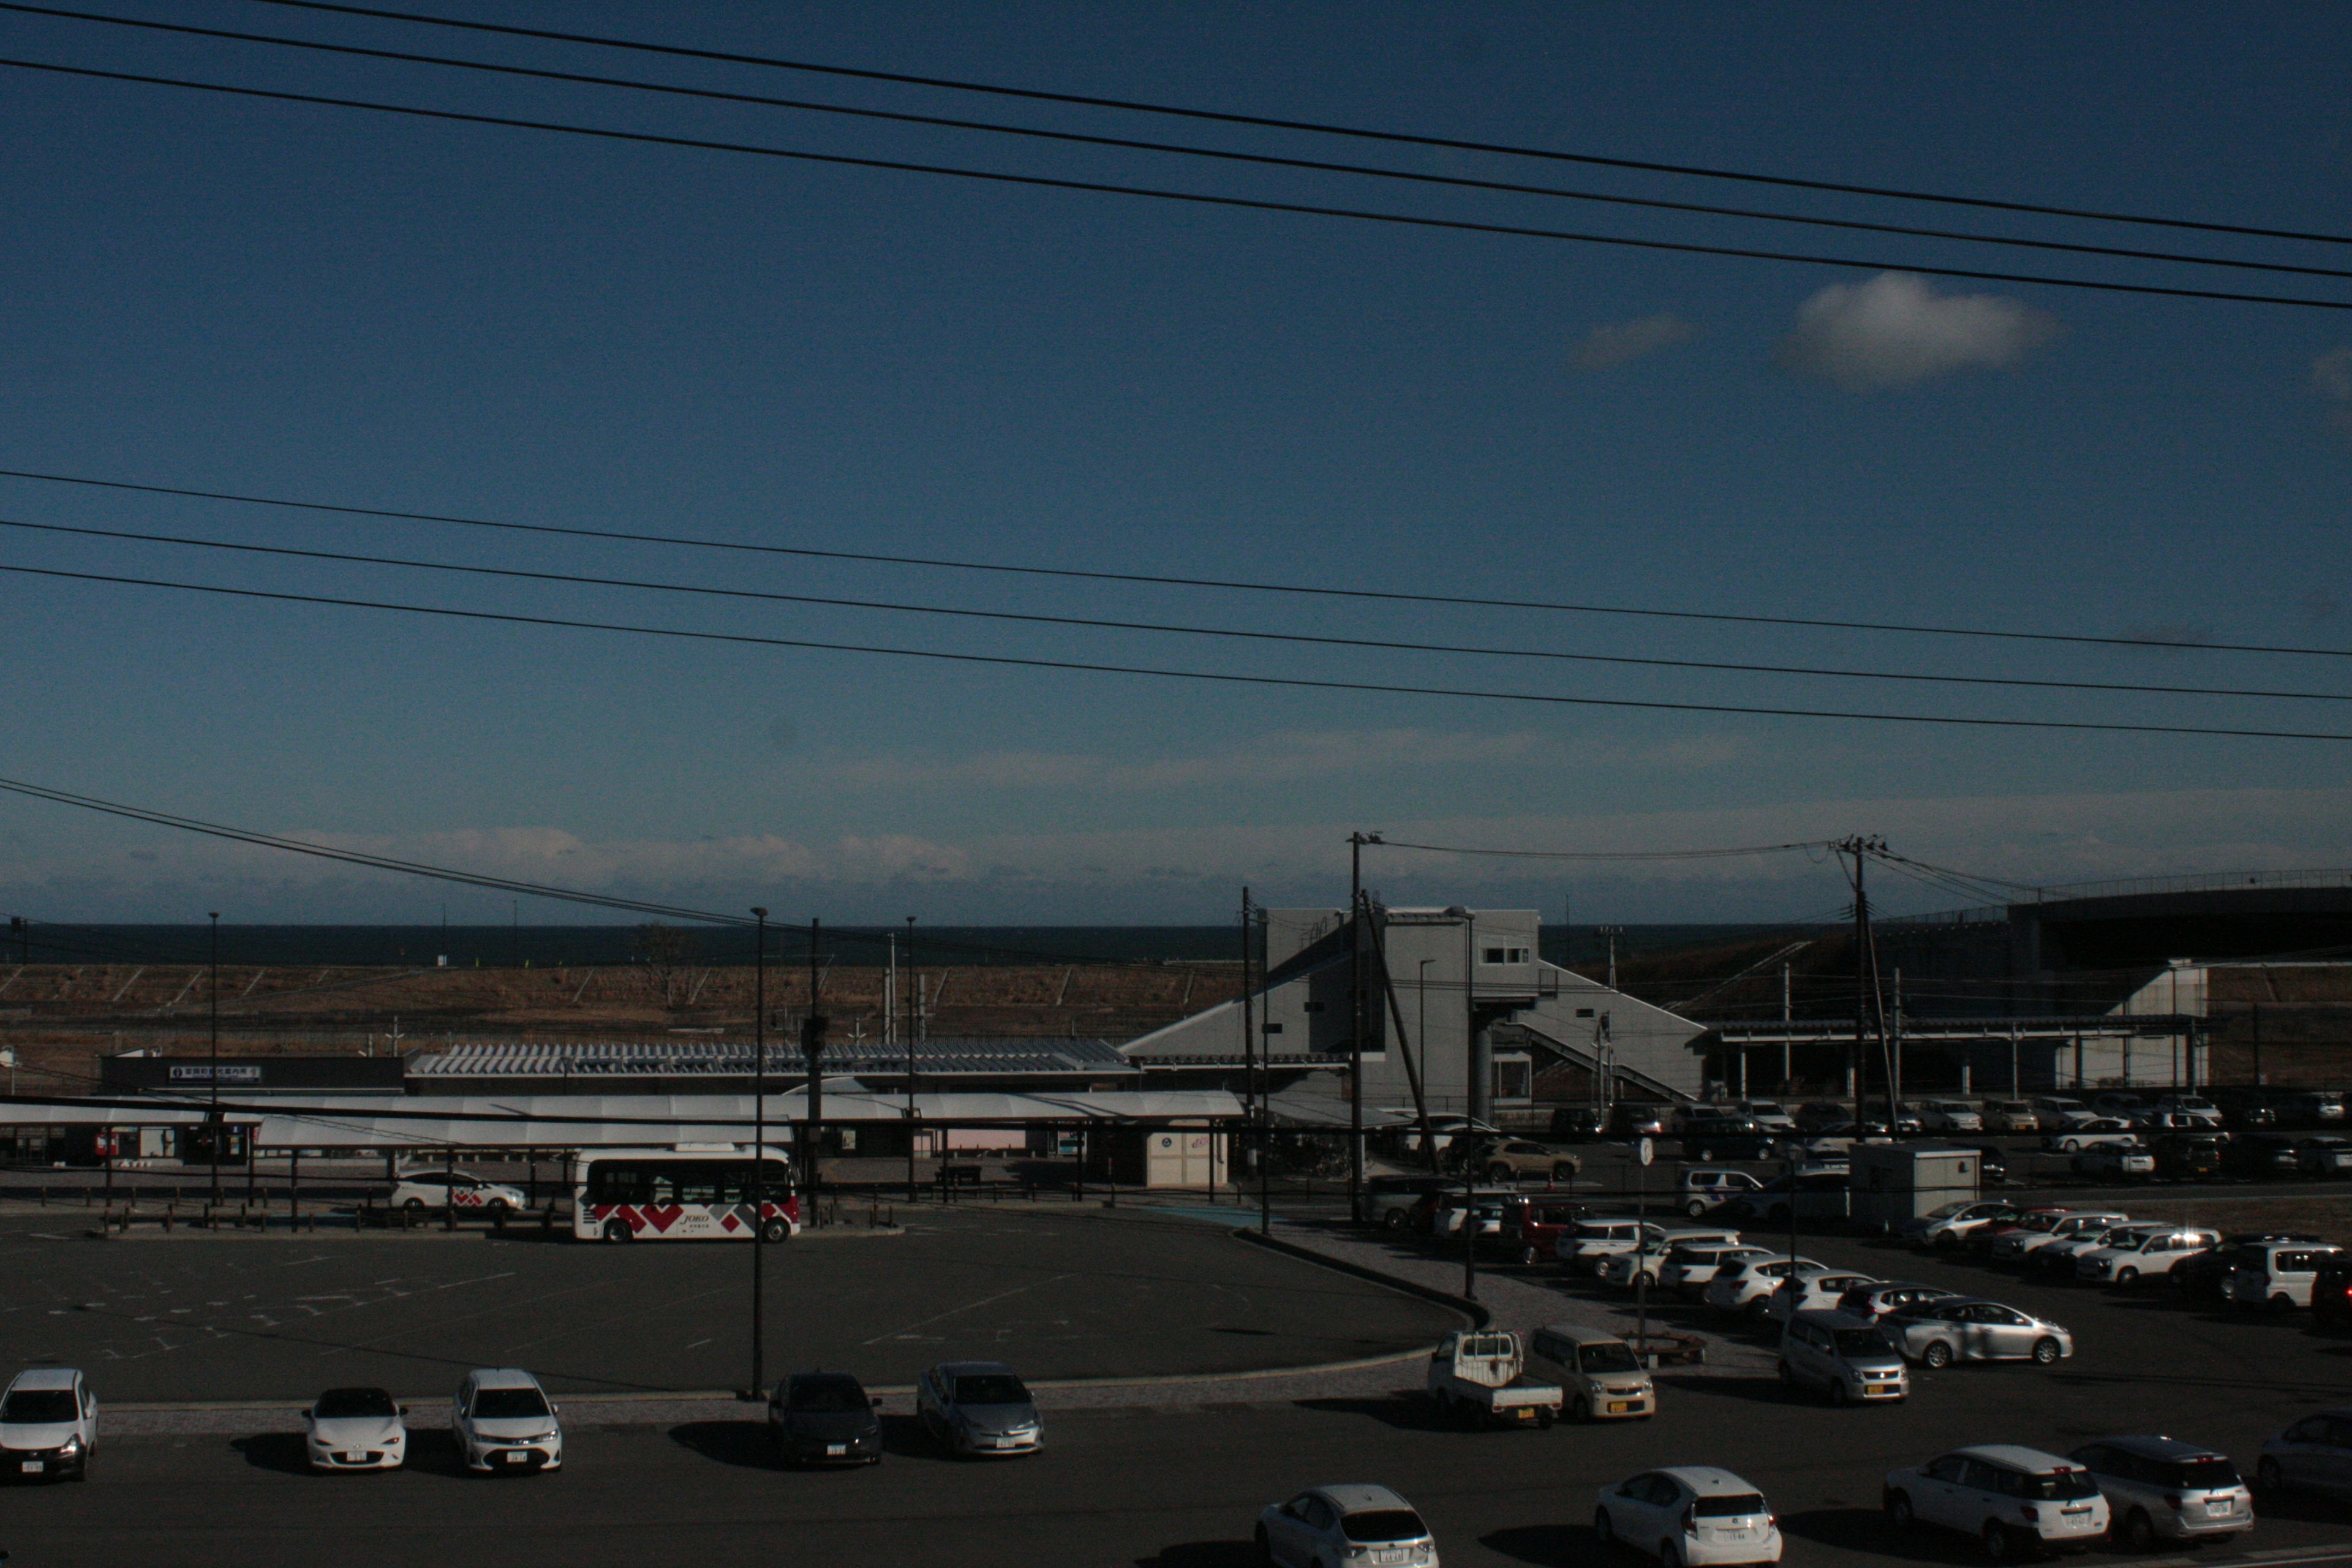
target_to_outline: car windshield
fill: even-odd
[[[1350,1513],[1342,1517],[1341,1527],[1347,1539],[1353,1542],[1380,1543],[1417,1541],[1426,1536],[1428,1531],[1417,1513],[1408,1509],[1378,1509]]]
[[[316,1418],[326,1420],[395,1416],[398,1413],[396,1405],[384,1390],[372,1388],[346,1388],[328,1391],[320,1395],[313,1408]]]
[[[793,1378],[788,1385],[787,1408],[792,1412],[814,1414],[843,1414],[870,1409],[870,1403],[861,1385],[853,1378],[845,1375],[814,1377],[805,1376]]]
[[[2168,1467],[2168,1486],[2188,1490],[2206,1490],[2235,1488],[2242,1484],[2232,1462],[2225,1457],[2215,1455],[2189,1460]]]
[[[1578,1354],[1578,1366],[1582,1373],[1596,1374],[1640,1371],[1638,1363],[1629,1345],[1621,1342],[1603,1342],[1580,1346]]]
[[[2098,1495],[2096,1485],[2087,1470],[2074,1468],[2052,1474],[2021,1476],[2022,1496],[2032,1500],[2058,1501],[2082,1500]]]
[[[1885,1334],[1874,1329],[1840,1329],[1834,1334],[1837,1352],[1842,1356],[1851,1358],[1875,1357],[1891,1357],[1895,1353],[1894,1346]]]
[[[959,1404],[979,1406],[1024,1405],[1030,1403],[1030,1395],[1018,1377],[1008,1373],[978,1373],[958,1377],[955,1381],[956,1399]]]
[[[475,1395],[470,1414],[476,1419],[499,1420],[526,1419],[549,1415],[550,1410],[542,1393],[535,1387],[479,1388]]]
[[[1759,1514],[1766,1511],[1765,1500],[1760,1494],[1750,1492],[1737,1494],[1722,1494],[1698,1497],[1696,1500],[1696,1514],[1701,1518],[1734,1517]]]
[[[1944,1205],[1931,1211],[1927,1218],[1950,1218],[1962,1213],[1971,1205],[1963,1202],[1956,1202]]]
[[[51,1424],[75,1421],[79,1414],[75,1394],[70,1389],[28,1389],[11,1392],[0,1405],[0,1424]]]

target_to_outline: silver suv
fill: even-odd
[[[2110,1507],[2113,1534],[2133,1551],[2145,1552],[2165,1541],[2193,1542],[2251,1530],[2255,1521],[2248,1491],[2230,1458],[2198,1446],[2162,1436],[2122,1436],[2083,1446],[2069,1456],[2088,1469]]]

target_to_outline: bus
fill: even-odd
[[[750,1239],[753,1235],[752,1191],[754,1166],[750,1149],[732,1145],[719,1149],[624,1149],[583,1151],[571,1161],[575,1238],[617,1243],[641,1239]],[[765,1241],[784,1242],[801,1230],[801,1209],[787,1153],[771,1145],[761,1151],[759,1172]]]

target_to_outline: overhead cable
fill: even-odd
[[[30,71],[216,93],[246,98],[356,110],[440,121],[528,130],[643,144],[727,153],[822,164],[934,175],[1007,185],[1131,196],[1225,208],[1280,213],[1448,231],[1864,270],[1886,270],[2125,294],[2352,311],[2352,301],[2055,276],[1659,239],[1283,201],[778,147],[463,111],[12,58],[0,58],[0,66]]]
[[[2085,255],[2316,277],[2352,279],[2352,269],[2113,246],[1755,209],[1489,179],[907,112],[389,49],[123,16],[7,0],[0,0],[0,11],[91,22],[132,28],[568,84],[611,88],[653,94],[1059,142],[1508,195],[1529,195],[1622,206]]]
[[[1544,148],[1348,126],[1336,123],[1246,114],[1100,96],[1076,94],[649,42],[314,0],[257,0],[283,7],[618,49],[719,63],[751,65],[838,78],[887,82],[1015,99],[1417,146],[1865,196],[2198,231],[2340,244],[2352,243],[2352,236],[2311,232],[1945,194],[1560,151]]]
[[[957,607],[446,563],[59,524],[0,518],[1,528],[302,559],[568,584],[797,605],[1050,626],[1364,649],[1758,674],[2001,688],[2351,702],[2352,694],[2316,691],[2201,687],[1872,670],[1421,642]]]
[[[730,645],[850,653],[972,665],[1132,676],[1154,679],[1286,689],[1457,698],[1548,706],[1803,718],[1990,729],[2174,735],[2347,742],[2352,733],[2112,721],[1981,717],[1579,696],[1187,669],[705,631],[254,589],[2,563],[0,573],[54,579],[110,584],[274,602],[361,609],[479,622],[607,632]]]
[[[0,468],[1,478],[273,507],[344,516],[373,517],[523,533],[793,557],[1049,578],[1344,599],[1731,624],[2184,651],[2248,653],[2352,658],[2352,650],[2303,646],[2181,641],[2173,638],[2033,632],[1960,626],[1700,611],[1421,593],[1001,563],[950,558],[896,555],[426,513]]]

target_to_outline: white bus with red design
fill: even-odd
[[[719,1150],[622,1149],[586,1151],[573,1157],[571,1165],[576,1238],[620,1242],[642,1239],[750,1239],[753,1235],[753,1163],[750,1149],[730,1145]],[[767,1242],[785,1241],[801,1230],[800,1208],[787,1153],[771,1145],[759,1163],[760,1209]]]

